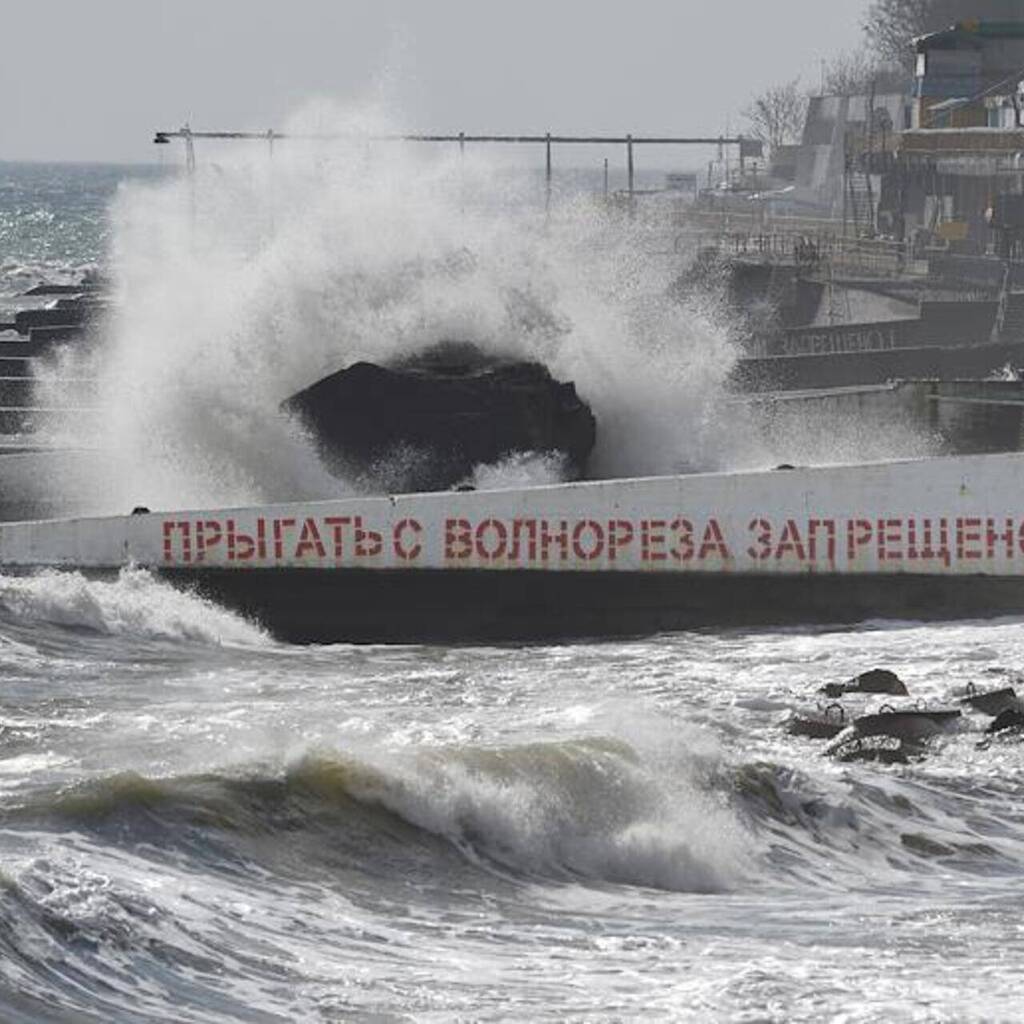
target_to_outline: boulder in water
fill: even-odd
[[[338,475],[383,483],[390,489],[443,490],[460,484],[480,465],[496,463],[515,453],[554,453],[562,458],[568,478],[581,478],[596,437],[596,421],[588,405],[580,399],[572,382],[558,382],[542,364],[486,356],[472,345],[447,343],[389,367],[361,361],[332,374],[287,399],[282,408],[301,419],[314,436],[324,462]]]
[[[846,694],[853,693],[886,694],[897,696],[904,696],[909,695],[906,686],[895,673],[884,669],[872,669],[845,683],[826,684],[818,691],[829,697],[838,698]]]
[[[998,713],[985,731],[990,734],[994,734],[1009,731],[1019,732],[1024,730],[1024,714],[1021,710],[1013,708],[1006,708]]]

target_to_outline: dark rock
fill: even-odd
[[[854,726],[859,736],[885,736],[908,741],[917,741],[928,738],[951,728],[961,718],[961,711],[954,709],[914,709],[912,710],[886,710],[873,714],[861,716],[854,720]]]
[[[988,726],[986,733],[993,734],[1010,730],[1017,731],[1024,729],[1024,714],[1018,709],[1009,708],[1000,712]]]
[[[896,674],[888,670],[880,669],[873,669],[860,675],[845,683],[827,684],[818,691],[832,698],[838,698],[849,693],[885,694],[899,696],[906,696],[908,692],[905,685]]]
[[[797,713],[787,724],[787,731],[790,735],[807,737],[814,739],[832,739],[846,728],[845,711],[839,704],[832,704],[825,708]]]
[[[912,759],[922,758],[926,752],[924,744],[901,741],[888,737],[865,738],[855,737],[831,752],[836,760],[846,763],[856,762],[875,763],[887,765],[896,764],[907,764]]]
[[[542,364],[487,357],[473,346],[448,343],[388,367],[362,361],[326,377],[286,400],[281,408],[299,418],[314,435],[325,463],[337,473],[417,490],[446,490],[464,481],[478,465],[495,463],[514,453],[557,453],[563,457],[569,477],[582,477],[596,437],[596,423],[590,408],[578,397],[573,383],[556,381]]]

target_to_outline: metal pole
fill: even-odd
[[[633,199],[634,189],[634,165],[633,140],[631,135],[626,135],[627,157],[627,178],[628,184],[627,188],[630,199]]]
[[[546,135],[545,150],[546,148],[546,213],[550,213],[552,190],[552,159],[551,134],[549,131]]]
[[[603,177],[604,191],[604,195],[607,200],[609,192],[609,162],[607,158],[604,158],[603,165],[604,179]]]
[[[190,175],[195,173],[196,167],[196,162],[193,135],[187,124],[182,130],[182,136],[185,140],[186,154],[186,167],[187,171]]]
[[[465,214],[465,173],[464,166],[465,144],[465,133],[460,131],[458,137],[460,162],[459,160],[459,196],[460,214]]]
[[[272,160],[274,152],[274,140],[275,134],[273,129],[268,129],[267,133],[268,149],[269,156]]]

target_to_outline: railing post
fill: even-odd
[[[546,215],[550,214],[552,187],[552,160],[551,133],[547,131],[545,140],[546,158]]]
[[[194,173],[196,169],[196,164],[194,142],[190,127],[187,123],[182,130],[182,135],[185,141],[186,159],[186,169],[190,175]]]

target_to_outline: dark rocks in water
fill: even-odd
[[[984,714],[995,716],[1006,710],[1021,711],[1021,704],[1013,687],[1006,687],[992,691],[979,693],[969,684],[966,696],[961,699],[960,703],[965,705]]]
[[[837,704],[830,704],[826,708],[798,713],[787,722],[787,731],[790,735],[807,737],[814,739],[832,739],[845,729],[847,725],[844,708]]]
[[[926,749],[922,743],[906,742],[887,737],[879,737],[865,738],[855,737],[832,752],[835,759],[844,763],[861,762],[887,765],[898,764],[908,764],[911,760],[925,757]]]
[[[1024,713],[1020,709],[1008,708],[1001,711],[987,727],[986,733],[993,734],[1009,731],[1019,731],[1024,730]]]
[[[931,709],[920,708],[907,710],[883,710],[877,713],[861,716],[854,720],[854,728],[859,737],[885,736],[900,740],[916,742],[924,740],[954,727],[961,716],[961,711],[954,709]]]
[[[821,688],[820,692],[832,698],[838,698],[849,693],[885,694],[899,696],[907,696],[908,692],[905,685],[894,672],[883,669],[874,669],[859,675],[846,683],[836,684],[827,684]]]
[[[413,490],[446,490],[464,481],[478,465],[495,463],[515,453],[555,453],[563,459],[567,476],[582,477],[596,437],[596,422],[588,405],[579,398],[573,383],[556,381],[542,364],[486,356],[473,346],[449,342],[387,367],[361,361],[326,377],[286,400],[281,408],[298,417],[313,434],[326,464],[341,475],[383,480]]]

